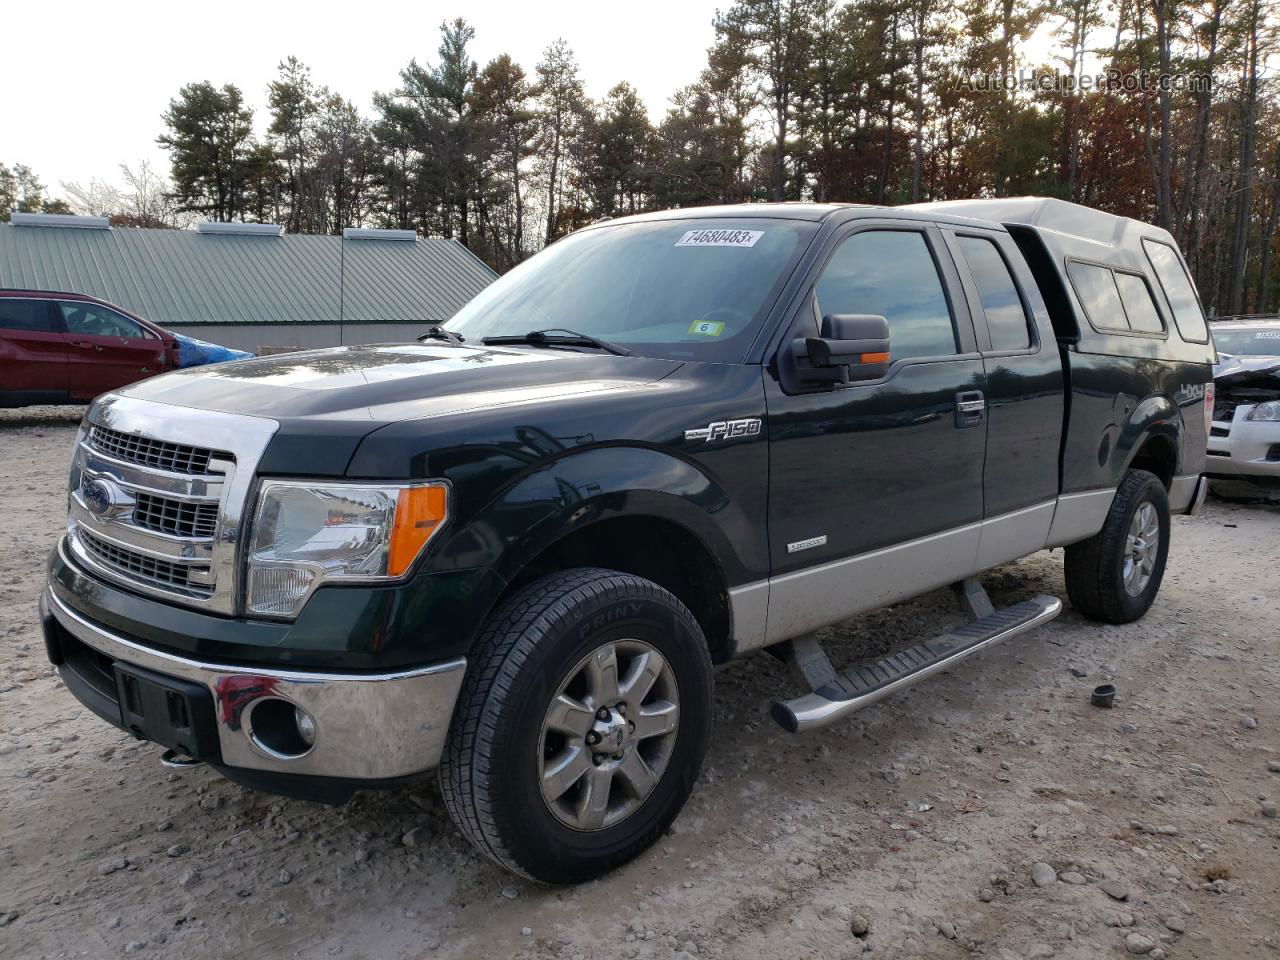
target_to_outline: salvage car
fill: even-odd
[[[892,208],[809,204],[749,205],[656,212],[593,225],[564,238],[510,272],[418,342],[310,351],[166,374],[97,399],[75,438],[66,533],[51,554],[41,612],[48,655],[71,693],[105,720],[164,747],[168,764],[206,763],[242,785],[336,803],[360,788],[403,785],[435,769],[447,808],[463,834],[499,865],[546,882],[586,881],[635,857],[667,829],[691,793],[712,737],[713,664],[765,648],[790,664],[807,689],[797,697],[780,670],[772,716],[788,732],[815,730],[1059,615],[1061,599],[1039,594],[997,610],[979,581],[984,571],[1047,548],[1065,547],[1066,594],[1079,613],[1113,625],[1138,620],[1156,599],[1167,562],[1172,518],[1201,504],[1214,351],[1193,284],[1171,235],[1159,227],[1034,197]],[[964,622],[885,658],[839,670],[816,639],[819,627],[951,584]]]
[[[1211,328],[1221,359],[1214,369],[1216,392],[1213,421],[1207,452],[1207,467],[1215,494],[1230,499],[1280,499],[1280,317],[1229,317],[1211,322]]]
[[[179,367],[179,347],[174,336],[148,322],[96,298],[74,293],[0,289],[0,407],[88,402],[100,394]]]
[[[253,355],[169,332],[119,307],[90,296],[64,292],[0,289],[0,407],[18,407],[39,404],[73,404],[90,402],[97,395],[170,370],[216,362],[248,358]]]

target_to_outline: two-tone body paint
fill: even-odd
[[[1059,491],[1114,487],[1133,453],[1152,431],[1169,433],[1186,471],[1195,469],[1195,400],[1185,385],[1208,380],[1207,364],[1060,349],[1044,309],[1031,303],[1037,342],[1025,352],[992,353],[976,301],[943,233],[973,228],[972,222],[908,212],[827,207],[811,214],[822,223],[742,363],[713,364],[529,347],[458,346],[440,341],[287,355],[154,380],[129,389],[133,396],[190,407],[273,416],[280,425],[260,463],[260,475],[447,481],[451,488],[450,518],[404,584],[374,588],[322,586],[293,625],[203,616],[91,581],[53,559],[53,580],[79,599],[81,611],[155,643],[228,660],[365,669],[428,661],[462,654],[505,589],[529,561],[575,531],[617,517],[652,517],[682,527],[704,545],[724,590],[743,589],[886,547],[1053,502]],[[790,394],[782,389],[774,361],[825,258],[838,238],[863,220],[928,230],[962,338],[957,357],[895,365],[881,383]],[[958,429],[954,417],[958,391],[982,389],[987,408],[980,428]],[[716,422],[759,420],[759,431],[698,433]],[[1021,288],[1029,286],[1027,267],[1001,243]],[[1098,457],[1109,430],[1108,455]]]

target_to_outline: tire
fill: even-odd
[[[438,774],[446,809],[467,839],[496,863],[532,879],[549,883],[577,883],[597,877],[633,859],[664,833],[686,802],[701,768],[710,734],[713,687],[712,668],[704,635],[690,612],[670,592],[643,578],[605,569],[575,569],[551,574],[524,587],[500,605],[481,632],[469,661]],[[625,685],[628,678],[647,677],[661,668],[646,694],[615,702],[602,721],[595,688],[635,694],[644,684]],[[608,686],[609,650],[615,654],[615,687]],[[577,705],[551,717],[551,703]],[[563,780],[543,775],[563,769]]]
[[[1158,478],[1146,470],[1130,470],[1121,482],[1101,531],[1087,540],[1065,547],[1065,576],[1068,596],[1073,606],[1088,618],[1111,624],[1122,624],[1139,620],[1151,606],[1159,590],[1166,564],[1169,544],[1170,518],[1166,488]],[[1152,519],[1160,537],[1153,550],[1139,528],[1152,529]],[[1126,564],[1136,549],[1150,565],[1144,575],[1145,563]],[[1137,567],[1136,575],[1126,583],[1126,573]],[[1131,531],[1140,534],[1130,542]]]

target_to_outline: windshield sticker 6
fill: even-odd
[[[725,327],[725,322],[707,321],[694,321],[688,329],[688,333],[699,335],[717,337],[721,335]]]
[[[753,247],[763,235],[763,231],[745,230],[715,230],[706,229],[687,231],[674,246],[679,247],[692,246],[699,247]]]

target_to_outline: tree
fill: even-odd
[[[811,42],[811,0],[738,0],[716,22],[717,31],[734,38],[749,52],[753,81],[757,84],[761,101],[768,109],[772,131],[769,186],[769,198],[778,202],[786,197],[788,138],[793,98],[809,61]]]
[[[44,186],[31,168],[22,164],[16,164],[11,168],[0,162],[0,222],[8,222],[12,213],[73,213],[66,201],[46,197]]]
[[[532,91],[523,70],[508,55],[504,54],[489,62],[478,76],[472,90],[472,109],[476,127],[477,154],[492,157],[492,165],[483,175],[484,189],[478,191],[478,211],[490,237],[499,267],[510,268],[526,256],[524,228],[525,214],[524,178],[526,162],[532,153],[532,142],[536,129],[535,115],[531,105]]]
[[[585,152],[582,179],[593,215],[597,217],[611,217],[622,213],[633,214],[646,207],[652,184],[650,172],[654,133],[645,108],[636,90],[626,82],[616,85],[588,118],[584,136]]]
[[[1256,123],[1259,105],[1259,79],[1260,54],[1265,26],[1262,17],[1262,0],[1246,0],[1246,18],[1243,24],[1243,58],[1241,83],[1240,116],[1239,182],[1231,246],[1228,301],[1228,311],[1234,315],[1244,311],[1246,266],[1250,226],[1256,142]]]
[[[457,236],[465,246],[468,241],[470,192],[472,188],[472,171],[469,166],[472,129],[469,113],[469,98],[478,68],[467,52],[467,46],[474,37],[474,29],[460,18],[441,25],[441,42],[438,49],[439,63],[433,67],[423,67],[414,60],[401,72],[402,86],[396,95],[413,103],[418,111],[414,119],[415,145],[422,159],[422,174],[431,182],[425,183],[428,204],[437,208],[442,231],[446,237]]]
[[[218,221],[228,221],[245,216],[246,181],[254,147],[252,139],[252,111],[245,105],[239,87],[229,84],[217,89],[208,81],[185,85],[162,116],[168,132],[157,138],[157,142],[171,153],[173,191],[179,203],[179,209],[202,213]]]
[[[546,49],[536,69],[538,80],[534,90],[537,123],[536,152],[540,159],[538,169],[545,190],[546,214],[545,242],[549,243],[560,234],[562,226],[563,185],[566,179],[566,159],[581,135],[587,110],[578,64],[571,49],[563,39],[558,39]]]
[[[319,108],[309,69],[295,57],[291,56],[278,64],[279,76],[268,87],[268,104],[272,115],[268,132],[276,148],[276,155],[284,169],[284,191],[289,202],[283,222],[289,232],[300,232],[306,225],[306,211],[310,203],[308,174],[311,161],[311,124]]]

